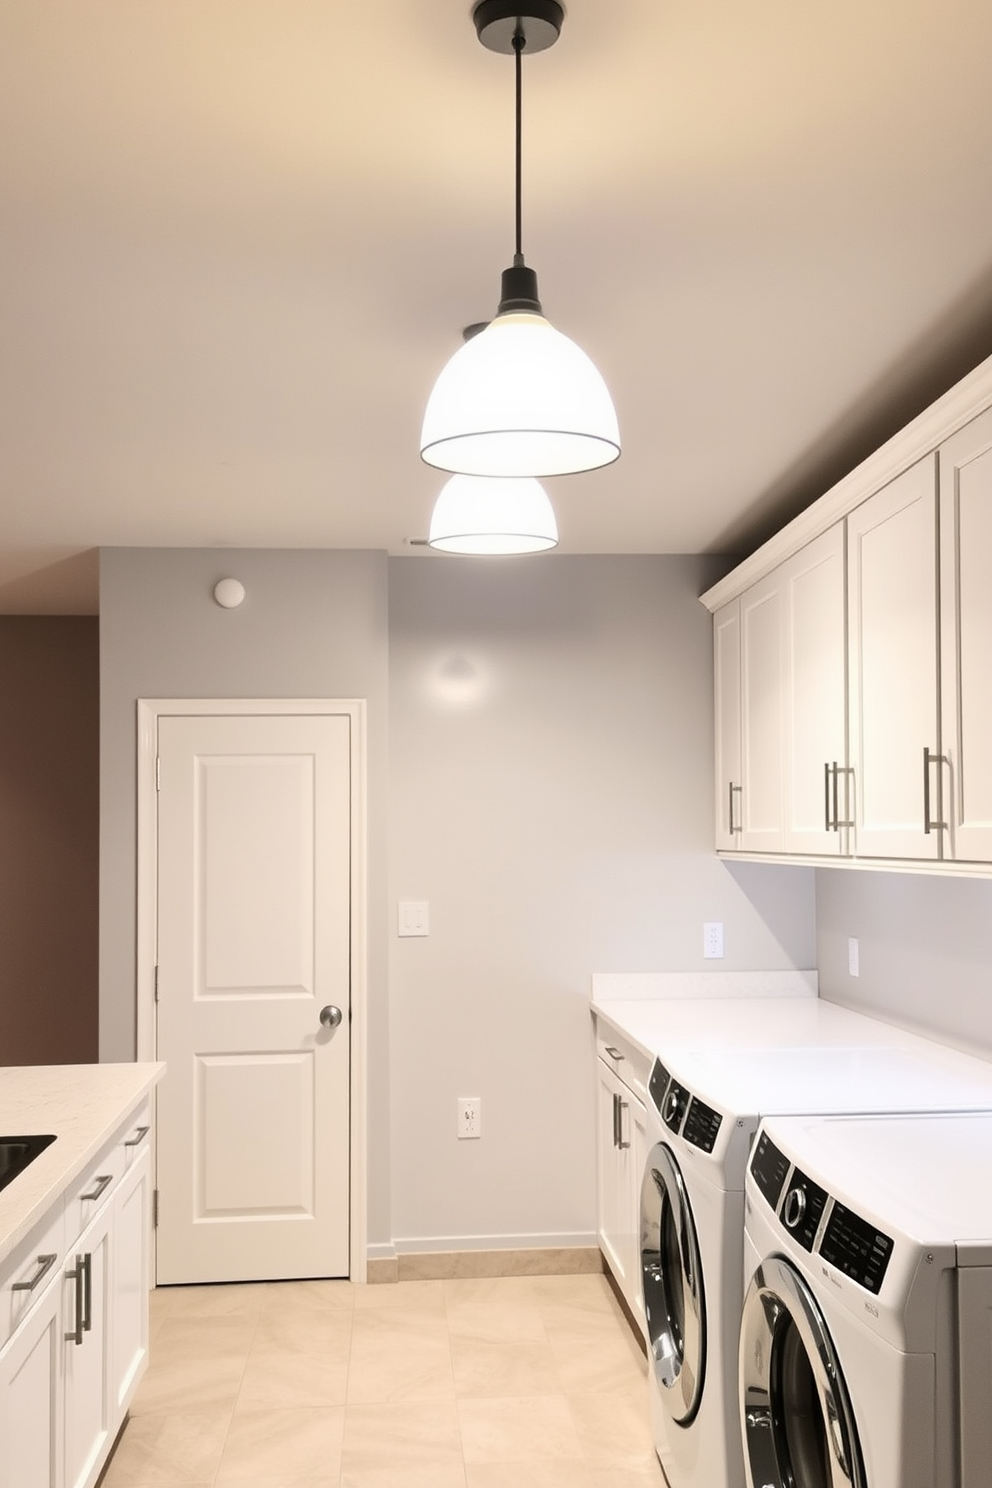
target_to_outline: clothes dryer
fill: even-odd
[[[749,1488],[985,1488],[992,1479],[992,1184],[992,1114],[949,1114],[881,1117],[773,1118],[763,1123],[750,1160],[746,1188],[745,1258],[749,1280],[741,1319],[739,1410]]]
[[[865,1113],[992,1110],[992,1064],[916,1038],[906,1049],[881,1046],[672,1050],[667,1064],[657,1058],[649,1080],[648,1156],[642,1184],[640,1226],[641,1276],[647,1331],[649,1388],[655,1446],[671,1488],[744,1488],[744,1469],[737,1401],[738,1330],[744,1290],[744,1183],[752,1141],[762,1116],[777,1114]]]

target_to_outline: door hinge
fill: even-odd
[[[157,1005],[159,1001],[159,967],[157,964],[154,968],[154,1001]]]
[[[156,756],[156,767],[155,771],[156,779],[156,791],[160,791],[160,757]]]
[[[156,1187],[152,1194],[152,1227],[157,1230],[159,1222],[159,1191]]]

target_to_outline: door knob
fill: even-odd
[[[322,1026],[333,1030],[342,1022],[342,1014],[341,1009],[333,1005],[328,1005],[323,1007],[319,1015],[319,1020]]]

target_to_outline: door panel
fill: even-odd
[[[848,517],[850,704],[857,856],[932,858],[940,856],[941,830],[924,831],[926,789],[922,751],[940,752],[938,709],[938,627],[936,461],[928,456],[858,508]],[[938,810],[937,765],[933,765],[931,816]]]
[[[945,799],[953,857],[960,860],[992,861],[992,690],[989,686],[989,658],[992,647],[992,589],[988,576],[989,556],[992,551],[992,414],[990,410],[971,422],[940,449],[942,697],[943,751],[947,758],[948,788]]]
[[[286,716],[160,717],[159,723],[158,1053],[169,1065],[159,1092],[158,1283],[347,1275],[349,1270],[350,720],[346,715]],[[338,1006],[344,1015],[338,1029],[323,1029],[318,1016],[325,1003]]]

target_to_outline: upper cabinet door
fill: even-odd
[[[784,848],[783,772],[783,691],[785,663],[784,601],[777,571],[741,595],[741,637],[742,783],[740,848],[754,852],[779,852]]]
[[[717,850],[732,850],[740,847],[740,800],[742,788],[741,761],[741,674],[740,601],[735,599],[714,615],[715,731],[715,841]]]
[[[989,560],[992,553],[992,409],[975,419],[942,446],[939,452],[941,570],[942,702],[943,750],[947,761],[943,802],[950,838],[944,854],[965,861],[992,861],[992,695],[990,661],[992,654],[992,586],[989,579]]]
[[[846,614],[844,529],[842,521],[805,546],[780,568],[780,583],[785,614],[786,674],[784,721],[785,848],[789,853],[840,856],[848,851],[847,814]]]
[[[941,804],[943,777],[939,761],[937,519],[936,456],[928,455],[848,515],[850,726],[853,816],[856,824],[856,852],[859,857],[936,859],[942,855]]]

